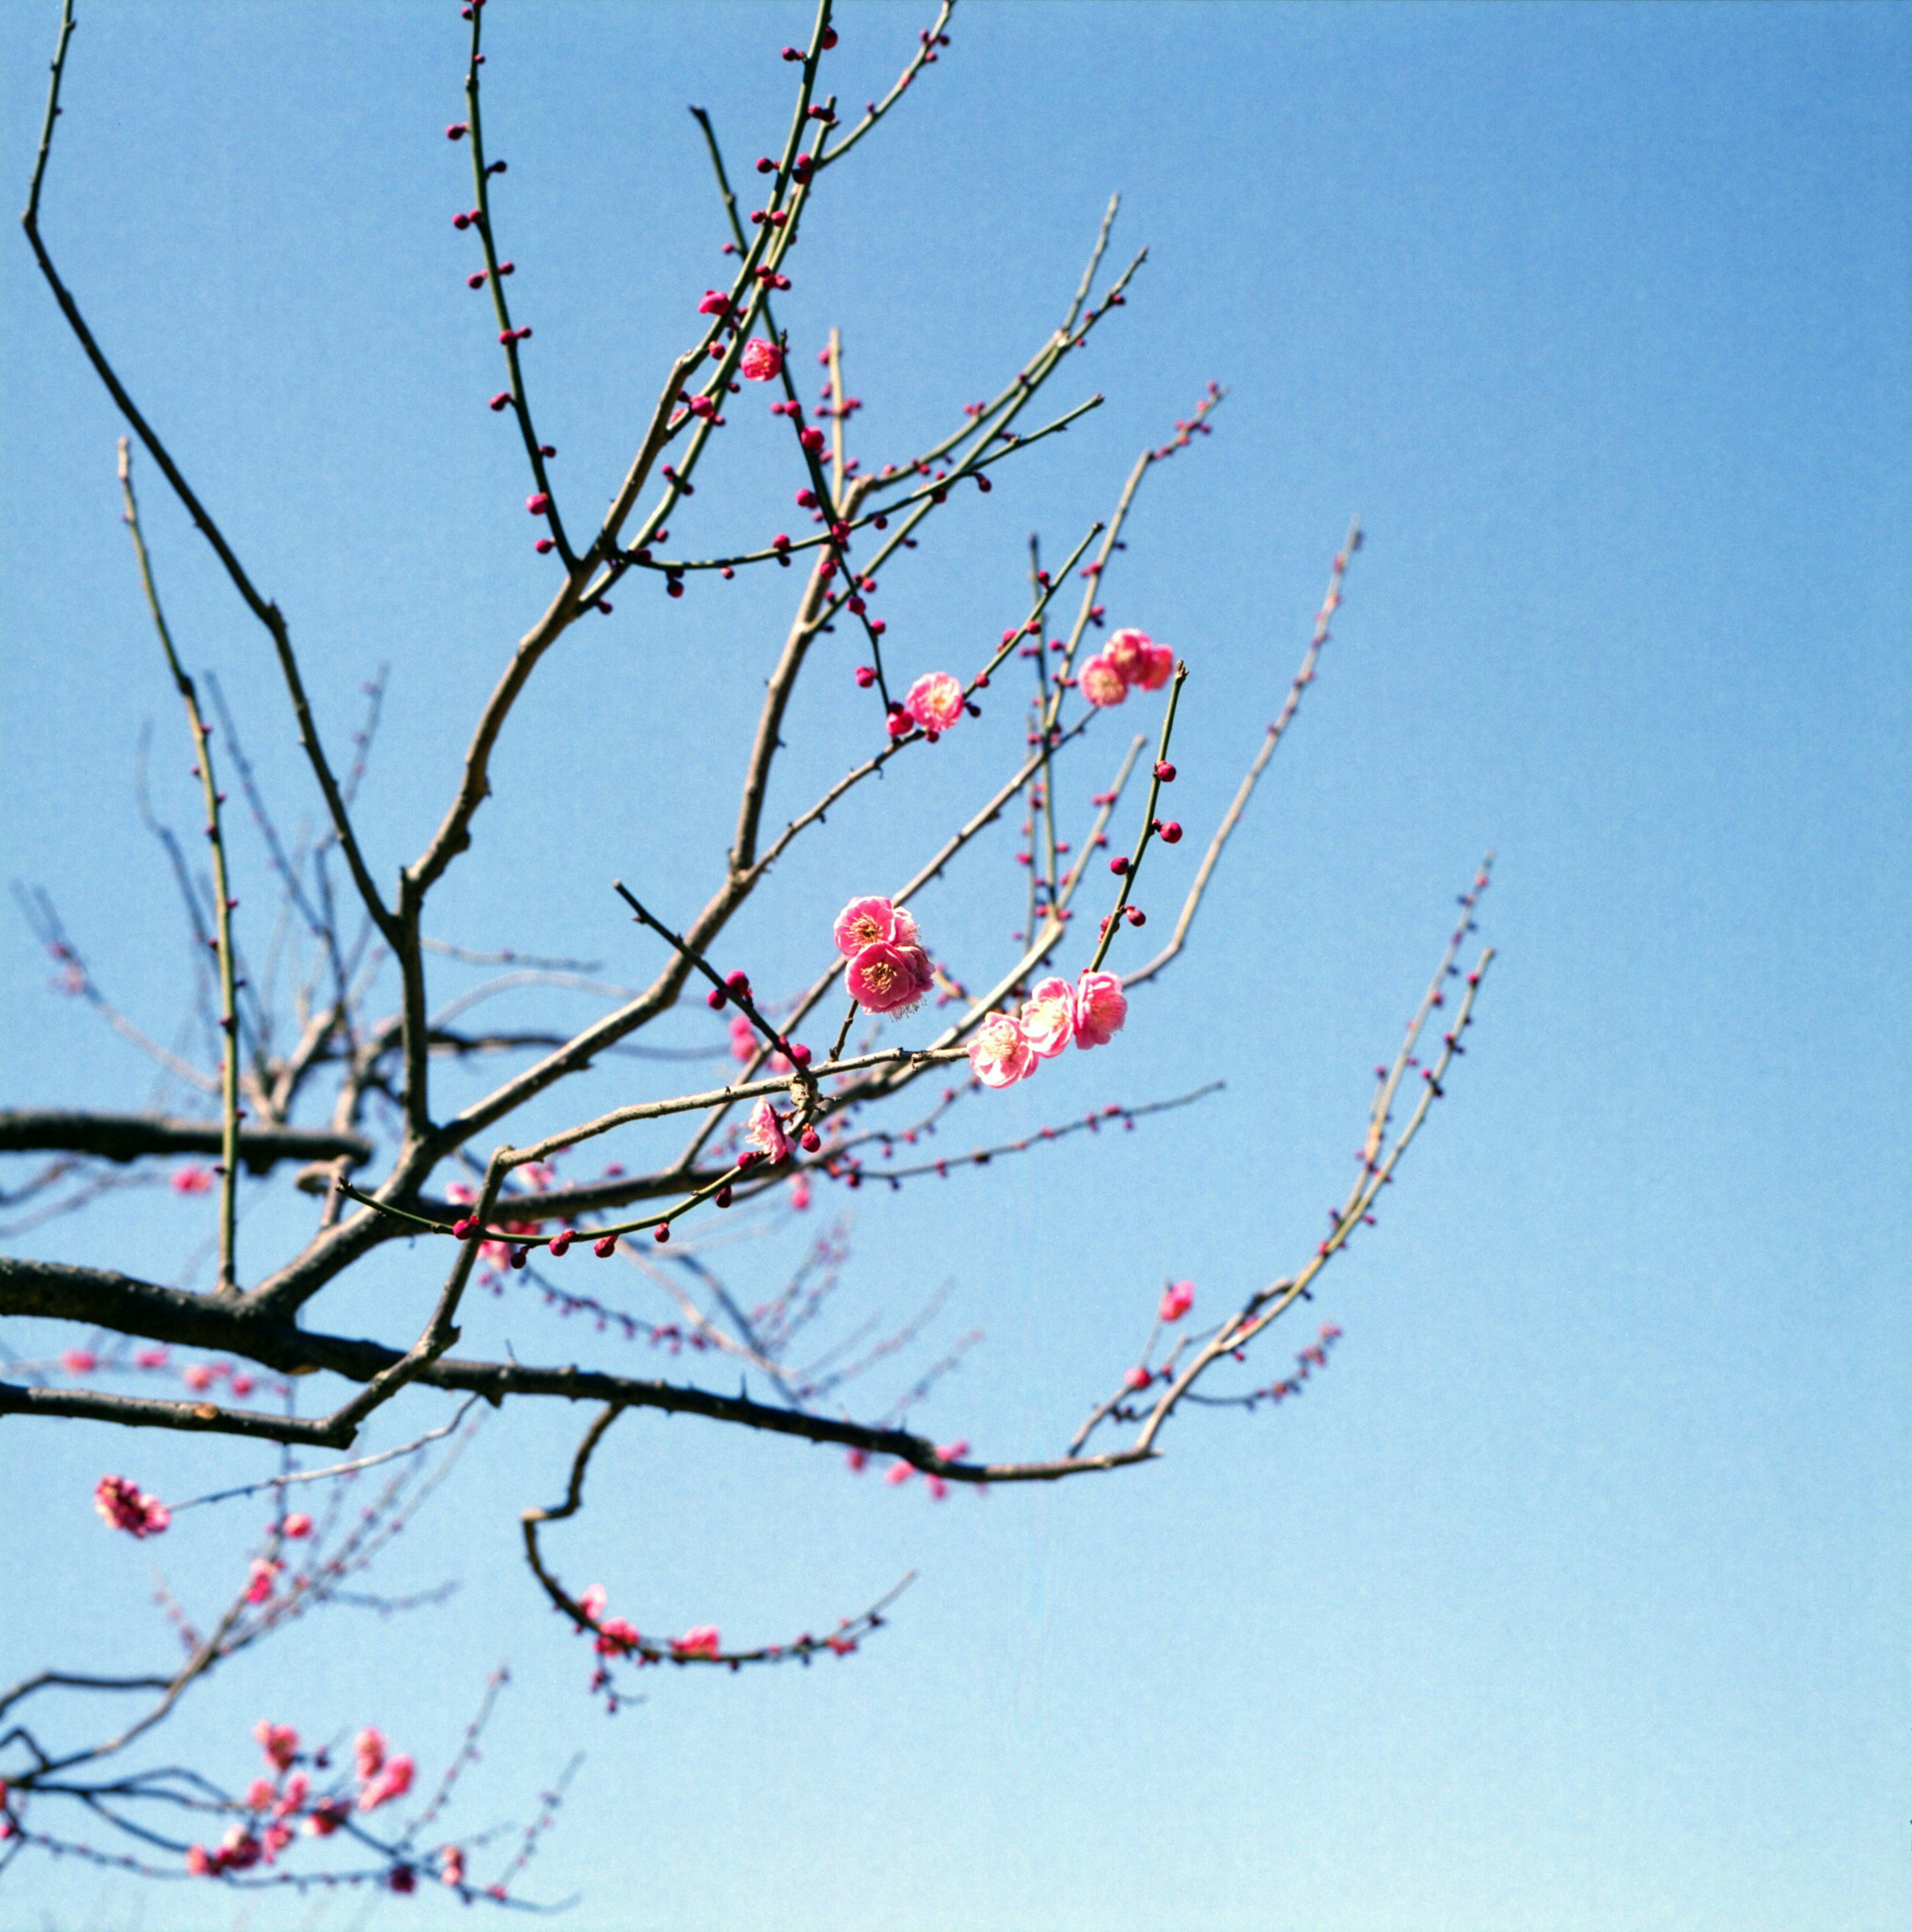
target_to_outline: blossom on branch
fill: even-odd
[[[102,1477],[95,1491],[95,1509],[109,1526],[126,1531],[138,1538],[163,1532],[170,1525],[170,1513],[155,1495],[143,1493],[129,1479],[117,1476]]]
[[[770,381],[778,376],[783,366],[783,353],[777,344],[761,338],[753,338],[746,344],[738,365],[740,374],[749,381]]]
[[[1075,994],[1075,1041],[1078,1048],[1085,1049],[1106,1043],[1125,1022],[1128,1004],[1118,976],[1108,972],[1083,970]]]
[[[1128,688],[1127,682],[1106,655],[1098,654],[1085,662],[1079,674],[1079,686],[1085,699],[1093,706],[1106,708],[1119,705],[1126,700]]]
[[[905,699],[905,710],[911,718],[926,731],[938,734],[949,730],[963,716],[964,700],[962,686],[953,676],[944,672],[933,672],[918,678],[911,686]]]
[[[1031,1050],[1040,1058],[1052,1058],[1062,1052],[1069,1044],[1075,1030],[1075,993],[1066,980],[1053,976],[1040,981],[1020,1010],[1019,1024]]]
[[[880,942],[865,946],[851,958],[845,970],[845,986],[851,998],[866,1011],[879,1014],[905,1013],[913,1010],[933,986],[933,971],[927,955],[920,946]]]
[[[983,1022],[968,1050],[973,1074],[985,1085],[997,1088],[1007,1087],[1033,1072],[1037,1058],[1019,1022],[1006,1014],[992,1013]]]

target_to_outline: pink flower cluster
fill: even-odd
[[[983,1021],[971,1043],[968,1054],[974,1076],[987,1087],[1004,1088],[1033,1073],[1039,1061],[1058,1055],[1073,1041],[1079,1049],[1106,1044],[1125,1023],[1127,1005],[1119,977],[1110,973],[1084,970],[1074,988],[1059,976],[1040,980],[1016,1014],[992,1013]]]
[[[738,364],[739,373],[748,381],[769,381],[776,378],[783,368],[783,356],[781,349],[774,343],[758,338],[748,340]]]
[[[128,1532],[138,1538],[163,1532],[170,1526],[170,1513],[155,1496],[143,1492],[128,1479],[118,1476],[102,1477],[95,1491],[95,1508],[108,1526]]]
[[[866,1011],[885,1016],[912,1011],[933,986],[933,972],[929,956],[920,943],[918,927],[912,916],[885,897],[867,897],[852,900],[839,914],[834,925],[834,943],[847,962],[845,983],[851,998]]]
[[[323,1838],[335,1834],[349,1819],[351,1803],[340,1795],[322,1798],[307,1808],[311,1786],[307,1772],[292,1768],[299,1758],[299,1736],[294,1728],[262,1718],[254,1731],[275,1775],[256,1777],[247,1787],[244,1802],[252,1818],[231,1827],[215,1850],[195,1844],[185,1852],[185,1868],[194,1875],[214,1876],[272,1863],[294,1836],[293,1821],[304,1811],[303,1829],[308,1836]],[[387,1756],[386,1739],[375,1728],[366,1727],[355,1740],[356,1771],[361,1787],[357,1808],[368,1812],[405,1794],[413,1783],[416,1764],[409,1755]],[[326,1756],[322,1750],[317,1760],[323,1766]]]
[[[1172,649],[1154,644],[1146,633],[1127,628],[1114,634],[1100,652],[1085,662],[1078,676],[1079,688],[1090,704],[1105,708],[1124,703],[1131,686],[1151,692],[1162,687],[1173,673],[1175,659]]]

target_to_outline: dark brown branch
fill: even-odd
[[[157,1115],[53,1109],[0,1110],[0,1153],[57,1151],[87,1154],[123,1163],[146,1156],[198,1154],[218,1156],[223,1150],[221,1123]],[[344,1158],[359,1166],[371,1160],[371,1144],[359,1136],[314,1129],[262,1127],[240,1130],[238,1158],[250,1172],[262,1174],[283,1160],[306,1162]]]

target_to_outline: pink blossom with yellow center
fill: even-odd
[[[845,970],[845,986],[852,998],[866,1011],[884,1015],[912,1010],[934,982],[929,957],[921,947],[912,944],[880,942],[864,946],[851,960]]]
[[[1020,1010],[1019,1024],[1031,1049],[1040,1058],[1052,1058],[1065,1050],[1074,1033],[1074,992],[1066,980],[1052,976],[1039,982]]]
[[[992,1012],[981,1023],[968,1048],[968,1057],[974,1076],[986,1086],[999,1089],[1028,1076],[1034,1069],[1037,1058],[1019,1021],[1006,1015]]]
[[[916,944],[920,937],[916,920],[907,910],[896,907],[886,897],[865,897],[852,900],[838,916],[833,928],[834,943],[843,956],[852,958],[867,946],[881,943]]]
[[[776,344],[762,338],[753,338],[746,344],[738,365],[740,374],[746,380],[754,381],[771,381],[780,373],[784,362],[782,350]]]
[[[1079,1048],[1086,1049],[1106,1043],[1125,1022],[1128,1005],[1118,976],[1108,972],[1083,970],[1075,994],[1075,1042]]]
[[[912,719],[926,730],[940,733],[949,730],[963,716],[964,696],[960,681],[946,672],[934,672],[920,677],[911,685],[905,700],[905,709]]]
[[[1085,662],[1079,674],[1078,685],[1085,699],[1093,706],[1106,708],[1122,704],[1127,694],[1127,683],[1106,656],[1097,654]]]

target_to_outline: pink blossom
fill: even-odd
[[[767,1164],[775,1166],[785,1159],[789,1153],[789,1142],[784,1132],[782,1120],[767,1097],[758,1101],[750,1117],[744,1138],[763,1155]]]
[[[1148,634],[1135,628],[1124,628],[1116,631],[1103,646],[1102,653],[1126,685],[1141,682],[1145,663],[1145,655],[1153,646]]]
[[[134,1359],[136,1366],[141,1370],[149,1370],[164,1367],[168,1360],[169,1351],[162,1346],[143,1348],[137,1352]]]
[[[98,1358],[92,1352],[77,1348],[70,1348],[63,1352],[61,1359],[62,1366],[68,1372],[77,1375],[89,1372],[97,1366]]]
[[[171,1178],[170,1184],[174,1192],[183,1196],[196,1196],[209,1192],[212,1186],[215,1176],[209,1168],[197,1165],[189,1165],[175,1172]]]
[[[917,1473],[911,1465],[900,1460],[893,1463],[886,1472],[884,1480],[888,1486],[898,1486],[907,1483]]]
[[[275,1822],[266,1826],[261,1834],[266,1863],[274,1862],[279,1851],[291,1841],[294,1835],[293,1831],[282,1823]]]
[[[598,1654],[605,1656],[627,1654],[638,1648],[641,1642],[641,1633],[625,1618],[611,1618],[603,1622],[593,1647]]]
[[[251,1562],[248,1583],[244,1593],[245,1600],[255,1605],[266,1601],[272,1594],[277,1575],[284,1568],[283,1564],[275,1560],[257,1557]]]
[[[749,381],[770,381],[776,377],[784,365],[782,352],[776,344],[764,339],[754,338],[747,342],[738,364],[740,374]]]
[[[455,1846],[446,1846],[441,1852],[440,1880],[447,1886],[461,1888],[464,1882],[465,1871],[464,1855],[461,1849]]]
[[[1178,1321],[1189,1311],[1195,1296],[1193,1282],[1184,1281],[1172,1285],[1165,1291],[1158,1308],[1158,1318],[1165,1324]]]
[[[933,972],[926,954],[919,945],[880,942],[866,946],[851,959],[845,970],[845,986],[852,998],[867,1011],[884,1014],[905,1012],[913,1010],[933,984]]]
[[[1075,1038],[1078,1048],[1087,1049],[1106,1043],[1123,1027],[1128,1005],[1118,976],[1109,973],[1082,971],[1076,992]]]
[[[368,1813],[406,1793],[412,1784],[415,1768],[413,1757],[402,1754],[388,1760],[376,1777],[359,1792],[358,1809]]]
[[[940,733],[949,730],[962,716],[965,701],[961,682],[946,672],[932,672],[918,678],[911,686],[905,699],[905,709],[914,722],[927,730]]]
[[[262,1850],[258,1842],[243,1825],[236,1823],[226,1832],[215,1857],[219,1865],[225,1869],[245,1870],[258,1862]]]
[[[297,1756],[299,1735],[293,1727],[274,1724],[271,1720],[262,1718],[255,1726],[254,1734],[270,1762],[281,1772],[287,1769]]]
[[[741,1064],[747,1064],[755,1054],[758,1036],[753,1024],[743,1014],[734,1014],[730,1024],[730,1050],[732,1057]]]
[[[357,1776],[362,1782],[371,1780],[378,1773],[384,1762],[387,1741],[376,1728],[367,1726],[359,1733],[354,1742]]]
[[[236,1374],[232,1377],[231,1387],[232,1393],[236,1397],[242,1398],[250,1394],[256,1386],[253,1377],[242,1372]]]
[[[920,938],[917,922],[908,910],[896,907],[888,898],[867,897],[852,900],[838,916],[833,929],[834,944],[845,958],[851,958],[869,945],[881,943],[914,945]]]
[[[984,1019],[968,1048],[973,1075],[985,1085],[999,1089],[1025,1077],[1034,1071],[1037,1058],[1019,1021],[1007,1015],[992,1012]]]
[[[140,1492],[135,1484],[121,1476],[102,1477],[94,1492],[96,1510],[110,1526],[126,1531],[138,1538],[163,1532],[170,1526],[170,1513],[155,1495]]]
[[[730,298],[723,292],[715,290],[707,290],[698,305],[698,312],[701,314],[724,315],[728,313],[731,306]]]
[[[254,1779],[248,1787],[245,1801],[248,1810],[264,1810],[273,1803],[276,1789],[272,1780],[262,1776]]]
[[[702,1657],[714,1660],[719,1655],[721,1644],[719,1629],[712,1626],[701,1626],[686,1631],[682,1637],[672,1640],[672,1655],[679,1658]]]
[[[447,1198],[452,1202],[462,1204],[471,1204],[477,1199],[476,1191],[470,1184],[461,1181],[455,1181],[448,1186],[446,1191]]]
[[[804,1174],[800,1173],[791,1177],[789,1184],[789,1202],[793,1210],[800,1212],[806,1210],[811,1204],[812,1196],[809,1180]]]
[[[309,1535],[314,1526],[310,1514],[302,1512],[293,1512],[285,1518],[281,1528],[285,1538],[294,1540],[302,1540]]]
[[[309,1780],[304,1772],[296,1772],[287,1780],[283,1793],[273,1808],[275,1818],[281,1819],[296,1813],[304,1804],[309,1790]]]
[[[190,1847],[185,1855],[185,1862],[188,1872],[196,1876],[208,1876],[214,1874],[217,1869],[215,1861],[203,1845],[196,1844]]]
[[[1019,1023],[1031,1050],[1040,1058],[1053,1058],[1067,1048],[1074,1030],[1074,993],[1067,980],[1052,976],[1039,982],[1020,1010]]]
[[[580,1593],[578,1601],[581,1608],[593,1622],[600,1621],[608,1600],[605,1588],[601,1584],[593,1584]]]
[[[305,1822],[304,1828],[307,1834],[320,1838],[329,1837],[338,1829],[348,1816],[348,1808],[344,1798],[333,1797],[320,1800]]]
[[[933,1501],[939,1502],[947,1498],[948,1492],[948,1484],[941,1477],[933,1474],[926,1477],[926,1485],[929,1493]]]
[[[1133,680],[1145,691],[1155,691],[1166,683],[1175,670],[1175,653],[1171,647],[1151,644],[1144,650],[1142,665],[1138,678]]]
[[[1151,1373],[1145,1366],[1136,1366],[1126,1372],[1124,1379],[1124,1386],[1132,1390],[1141,1390],[1148,1387],[1152,1379]]]
[[[859,1447],[852,1447],[846,1451],[845,1462],[851,1473],[860,1474],[867,1464],[867,1451]]]
[[[1124,703],[1127,694],[1127,684],[1106,656],[1099,653],[1084,662],[1078,676],[1079,688],[1087,702],[1097,707],[1111,707]]]
[[[187,1387],[196,1391],[203,1391],[212,1386],[215,1379],[214,1372],[209,1366],[203,1364],[192,1364],[183,1372],[182,1379]]]

